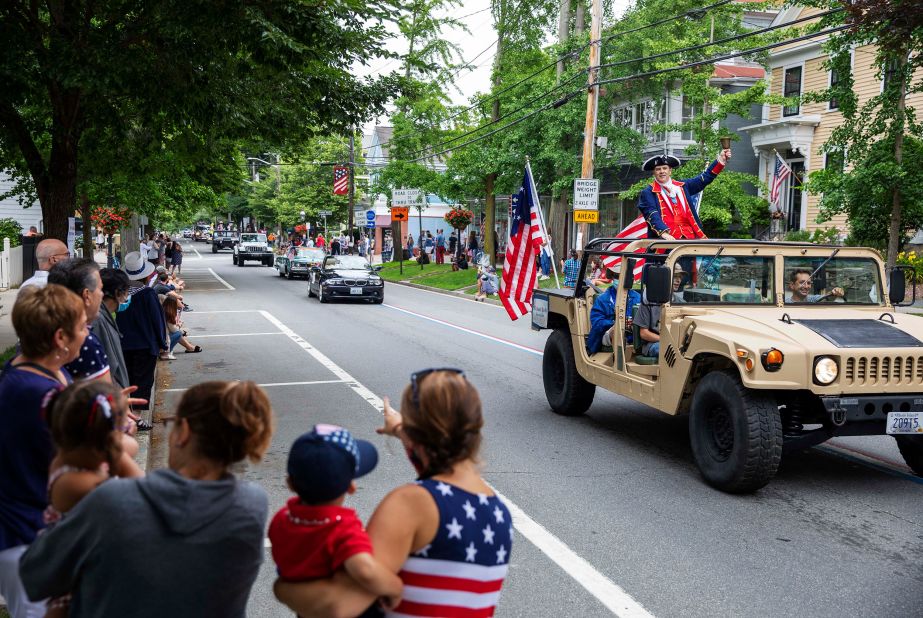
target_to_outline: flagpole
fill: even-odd
[[[526,160],[526,165],[531,183],[530,190],[532,194],[533,200],[536,205],[539,215],[539,219],[545,244],[548,250],[557,288],[560,288],[560,284],[554,258],[553,249],[548,234],[543,212],[541,206],[530,163],[530,159],[527,155]]]

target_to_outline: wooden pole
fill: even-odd
[[[597,121],[598,95],[599,89],[596,83],[598,79],[601,39],[602,9],[602,0],[593,0],[592,9],[589,60],[588,92],[586,121],[584,135],[584,141],[581,178],[588,179],[594,178],[594,167],[595,141]],[[587,223],[581,223],[578,227],[578,241],[575,246],[578,250],[582,248],[587,239]]]

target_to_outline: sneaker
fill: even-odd
[[[547,275],[541,275],[539,278],[539,280],[547,280],[551,278]]]
[[[194,310],[188,305],[184,303],[183,306],[183,311],[190,312]]]
[[[159,357],[160,360],[176,360],[176,356],[171,353],[169,354],[161,354]]]

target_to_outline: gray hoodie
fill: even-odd
[[[109,480],[84,498],[62,521],[38,537],[21,559],[20,574],[30,599],[39,599],[73,593],[69,616],[196,617],[244,617],[249,593],[263,558],[264,535],[268,506],[265,491],[251,483],[238,481],[231,476],[218,481],[192,481],[170,470],[156,470],[144,478]]]

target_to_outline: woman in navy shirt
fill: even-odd
[[[41,413],[43,399],[48,392],[66,386],[72,380],[63,366],[77,358],[88,332],[86,315],[82,299],[63,286],[51,284],[44,288],[29,288],[20,292],[12,312],[12,321],[20,341],[21,353],[6,364],[0,379],[0,592],[14,618],[45,615],[44,603],[30,603],[25,595],[18,573],[19,558],[43,526],[42,513],[47,503],[47,487],[49,465],[53,457],[53,449],[49,431]]]

